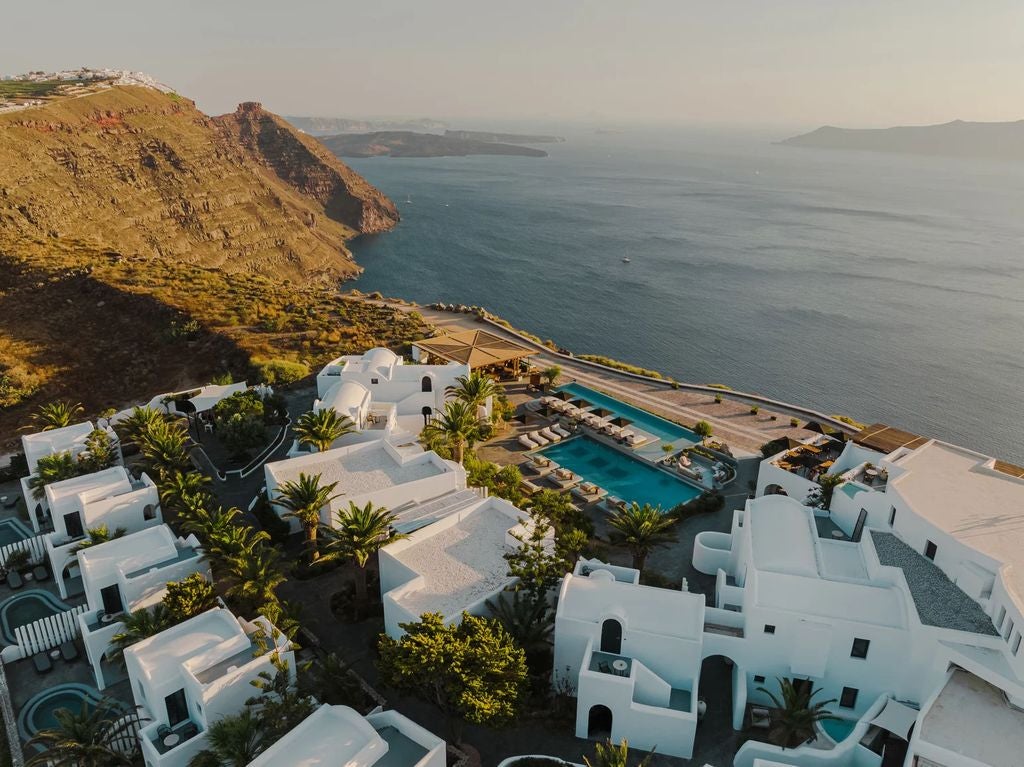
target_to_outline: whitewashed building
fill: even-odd
[[[384,767],[446,767],[446,747],[444,741],[396,711],[377,711],[365,716],[346,706],[324,704],[250,763],[249,767]]]
[[[193,536],[177,539],[168,526],[161,524],[112,541],[92,546],[77,553],[78,566],[87,603],[87,612],[78,615],[79,629],[87,658],[92,667],[98,689],[103,689],[123,676],[120,662],[109,660],[112,638],[124,628],[120,619],[125,613],[151,608],[162,600],[169,582],[178,581],[198,571],[209,578],[209,566],[202,559],[198,540]]]
[[[288,641],[265,618],[259,617],[251,622],[236,617],[227,609],[215,608],[131,646],[123,652],[135,704],[141,709],[143,721],[150,721],[139,732],[142,755],[147,767],[187,767],[192,758],[207,746],[207,729],[223,717],[240,713],[248,700],[259,693],[251,683],[263,672],[275,674],[274,655],[284,662],[293,678],[295,671],[294,654]]]

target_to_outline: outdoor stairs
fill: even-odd
[[[399,533],[408,534],[424,527],[480,501],[480,496],[473,490],[468,488],[453,491],[421,504],[411,504],[405,507],[393,510],[397,517],[394,527]]]

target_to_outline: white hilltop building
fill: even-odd
[[[532,525],[529,515],[502,498],[491,497],[477,500],[410,534],[408,538],[395,541],[379,551],[380,584],[384,609],[385,631],[391,637],[400,638],[404,633],[399,624],[418,621],[423,613],[433,612],[441,614],[446,622],[452,624],[459,622],[463,611],[477,616],[490,614],[485,602],[517,582],[508,573],[508,564],[503,555],[520,547],[520,539],[530,535]]]
[[[44,536],[45,549],[55,581],[63,598],[76,591],[73,585],[80,574],[75,549],[88,537],[88,531],[105,525],[112,536],[121,527],[128,535],[163,523],[157,486],[145,473],[137,481],[120,465],[105,470],[46,485],[43,503],[44,511],[52,522],[53,530]]]
[[[698,533],[694,546],[693,567],[716,577],[714,600],[704,611],[704,659],[717,654],[731,663],[734,726],[768,726],[771,701],[756,688],[777,689],[776,677],[787,677],[800,687],[822,690],[816,700],[836,700],[827,708],[841,720],[822,725],[814,742],[786,750],[753,740],[744,743],[734,761],[735,767],[754,767],[760,763],[815,767],[1010,767],[1024,764],[1024,658],[1021,654],[1024,580],[1024,470],[972,451],[875,424],[845,443],[827,438],[792,446],[763,462],[757,486],[759,496],[734,513],[731,531]],[[841,477],[827,509],[804,506],[825,473]]]
[[[407,364],[402,357],[385,348],[374,348],[361,355],[344,355],[328,363],[317,375],[318,398],[313,410],[332,408],[351,419],[358,431],[368,433],[366,438],[375,439],[395,433],[418,434],[433,415],[444,408],[447,388],[456,384],[456,378],[470,374],[470,365],[453,362],[446,364]],[[490,418],[492,404],[489,399],[480,409],[480,418]],[[351,437],[342,440],[352,441]]]
[[[167,583],[180,580],[196,572],[209,576],[209,565],[201,559],[201,550],[196,537],[176,538],[167,525],[162,524],[108,542],[89,547],[77,553],[78,566],[87,603],[87,611],[78,615],[79,630],[86,654],[100,690],[123,677],[120,663],[109,659],[112,638],[124,628],[120,618],[125,614],[152,607],[161,601],[166,592]]]
[[[560,589],[555,624],[554,682],[556,689],[574,690],[577,699],[576,736],[582,738],[605,736],[617,743],[626,738],[632,747],[684,758],[691,758],[698,719],[698,688],[701,669],[705,604],[704,595],[639,585],[640,571],[581,558],[572,573],[565,576]]]
[[[142,721],[150,721],[138,733],[146,767],[186,767],[195,755],[206,748],[208,728],[223,717],[242,712],[246,701],[258,693],[251,683],[264,671],[272,675],[277,671],[272,661],[275,655],[286,663],[291,674],[295,673],[294,653],[288,640],[261,616],[251,622],[238,618],[225,608],[215,608],[126,648],[124,656],[135,704],[140,708]]]
[[[249,764],[249,767],[401,767],[446,767],[446,746],[444,741],[396,711],[378,711],[365,716],[346,706],[324,704]]]
[[[45,508],[40,501],[35,500],[29,483],[36,474],[39,460],[52,455],[67,452],[75,459],[86,450],[86,440],[96,428],[92,422],[87,421],[63,427],[22,436],[22,446],[28,468],[28,475],[20,479],[23,498],[27,508],[32,512],[28,515],[36,533],[42,532]],[[118,437],[108,425],[102,428],[107,433],[118,454],[118,461],[121,461]]]
[[[334,493],[339,496],[321,511],[322,524],[335,525],[335,511],[348,508],[350,503],[362,506],[369,502],[386,508],[399,515],[399,531],[406,532],[431,522],[479,497],[471,490],[467,490],[465,470],[457,463],[443,459],[432,451],[424,451],[415,441],[396,446],[385,439],[342,446],[322,453],[316,452],[266,464],[264,468],[268,500],[278,498],[278,488],[286,482],[298,480],[301,474],[321,476],[321,485],[337,482]],[[294,533],[300,530],[297,520],[287,519]]]

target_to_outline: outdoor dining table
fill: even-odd
[[[163,738],[163,744],[168,747],[172,747],[178,744],[180,740],[180,735],[172,732]]]

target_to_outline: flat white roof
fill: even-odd
[[[300,473],[321,475],[321,485],[338,482],[337,492],[342,492],[349,496],[360,495],[423,479],[444,473],[449,469],[444,464],[438,465],[428,453],[422,453],[423,458],[413,457],[402,463],[396,460],[380,441],[337,448],[329,451],[267,464],[267,469],[278,483],[298,480]]]
[[[115,466],[101,471],[72,478],[51,484],[46,486],[46,494],[51,504],[55,501],[68,497],[83,495],[84,502],[89,502],[132,491],[132,485],[126,470],[120,466]]]
[[[337,766],[370,767],[388,752],[388,745],[367,721],[354,710],[346,706],[333,706],[324,704],[258,757],[249,763],[249,767],[333,767]]]
[[[78,559],[83,575],[83,579],[87,582],[94,578],[104,578],[120,569],[127,573],[133,572],[161,562],[175,556],[177,552],[173,535],[168,525],[162,524],[135,533],[84,549],[78,553]]]
[[[558,603],[558,616],[592,622],[607,614],[621,612],[628,620],[630,631],[637,630],[663,636],[696,640],[703,636],[704,595],[618,581],[608,570],[594,572],[588,576],[566,575]]]
[[[69,449],[75,445],[81,443],[84,439],[94,428],[92,422],[87,421],[63,427],[22,436],[23,445],[27,452],[51,451],[58,452]]]
[[[191,658],[204,654],[227,640],[235,638],[245,638],[245,632],[231,612],[223,608],[215,608],[168,629],[127,648],[124,653],[134,656],[144,674],[151,683],[160,684],[178,675],[183,663]]]
[[[1010,706],[1002,691],[979,678],[963,670],[956,670],[924,716],[920,736],[926,742],[992,767],[1019,767],[1024,749],[1024,713]]]
[[[760,606],[809,615],[883,626],[902,627],[906,626],[906,604],[902,593],[898,588],[820,579],[811,582],[801,576],[770,572],[759,572],[757,576],[757,601]]]
[[[450,517],[420,530],[392,554],[396,559],[423,577],[424,587],[401,596],[396,601],[416,615],[426,612],[439,612],[445,616],[454,615],[512,582],[504,555],[509,549],[506,545],[506,534],[528,516],[506,501],[491,498],[481,501],[479,505],[458,514],[458,519]]]
[[[933,440],[899,460],[899,466],[906,470],[903,475],[890,480],[890,486],[922,517],[966,545],[1008,566],[1003,572],[1007,588],[1013,592],[1019,605],[1024,606],[1024,502],[1024,480],[992,469],[993,460],[980,454]]]
[[[811,577],[819,577],[814,545],[815,532],[808,510],[796,500],[783,495],[768,495],[748,502],[748,512],[745,516],[745,524],[750,526],[753,562],[757,570],[796,574]]]

